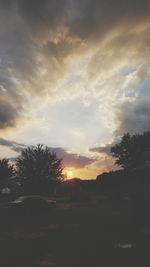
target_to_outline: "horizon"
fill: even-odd
[[[150,130],[150,39],[149,35],[150,29],[150,4],[148,0],[123,1],[114,0],[112,5],[109,0],[87,0],[65,0],[59,1],[55,0],[25,0],[6,0],[0,0],[0,86],[0,158],[14,158],[18,156],[22,148],[43,143],[55,152],[59,157],[63,158],[65,170],[69,178],[78,177],[82,179],[95,179],[100,173],[118,170],[110,153],[110,149],[127,131],[131,134],[142,133]]]

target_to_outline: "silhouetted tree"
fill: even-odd
[[[0,187],[1,189],[8,186],[10,177],[13,176],[14,172],[13,165],[12,167],[9,163],[9,160],[7,159],[3,159],[1,160],[0,161]]]
[[[21,184],[25,184],[32,190],[36,192],[42,191],[43,190],[47,190],[49,186],[63,179],[62,171],[63,171],[62,163],[62,159],[58,159],[55,153],[50,151],[50,149],[46,146],[40,145],[36,145],[38,146],[33,146],[26,148],[22,151],[20,156],[16,161],[16,165],[18,176],[20,177],[21,183]]]
[[[116,164],[120,166],[125,169],[129,169],[129,170],[141,167],[143,167],[146,165],[150,165],[150,132],[144,132],[146,133],[133,135],[132,136],[128,133],[124,135],[119,143],[112,147],[111,151],[112,155],[116,158]]]

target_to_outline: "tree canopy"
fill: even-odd
[[[112,156],[116,158],[116,164],[120,166],[124,169],[134,169],[138,167],[142,167],[146,165],[150,165],[150,132],[146,132],[142,134],[139,134],[131,135],[128,133],[124,134],[120,142],[112,147],[111,150]]]
[[[9,160],[7,159],[1,159],[0,162],[0,187],[2,188],[7,187],[7,186],[9,182],[9,178],[14,174],[13,165],[12,167],[9,163]]]
[[[31,187],[40,187],[47,185],[51,182],[56,182],[62,180],[63,176],[62,173],[63,169],[62,164],[62,159],[57,158],[56,154],[50,150],[47,146],[41,145],[40,144],[36,146],[31,146],[26,148],[22,150],[21,154],[16,161],[17,174],[21,179],[21,183],[25,182],[30,184]]]

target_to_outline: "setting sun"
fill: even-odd
[[[74,170],[71,168],[65,168],[64,173],[67,179],[72,179],[74,176]]]
[[[67,170],[67,178],[71,179],[72,177],[73,179],[73,171],[71,170]]]

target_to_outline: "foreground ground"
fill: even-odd
[[[150,228],[148,223],[144,224],[136,223],[132,218],[130,209],[118,203],[112,206],[111,202],[97,205],[91,202],[81,203],[59,202],[55,210],[48,214],[41,214],[26,216],[14,215],[6,214],[5,218],[1,218],[0,241],[0,266],[5,267],[31,267],[46,267],[50,266],[61,267],[78,267],[117,266],[121,267],[138,266],[150,266]]]

